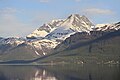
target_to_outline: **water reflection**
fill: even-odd
[[[0,66],[0,80],[120,80],[119,73],[120,75],[120,67],[118,66],[113,65],[113,66],[96,65],[92,66],[88,65],[87,66],[79,65],[65,65],[63,66],[59,65],[57,66]]]
[[[48,72],[44,69],[42,70],[37,70],[35,73],[35,77],[32,79],[30,80],[57,80],[55,76]]]
[[[55,76],[51,73],[42,68],[42,69],[35,66],[0,66],[0,80],[57,80]]]

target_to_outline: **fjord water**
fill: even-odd
[[[0,66],[0,80],[120,80],[119,73],[120,75],[120,66],[118,65],[64,65],[48,66],[20,66],[16,65],[18,66],[14,66],[10,65],[12,66]]]

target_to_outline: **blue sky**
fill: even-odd
[[[5,37],[16,36],[20,36],[24,37],[33,31],[37,28],[39,28],[43,23],[50,22],[50,20],[55,19],[62,19],[66,18],[71,14],[73,14],[78,13],[78,14],[87,16],[94,24],[103,23],[109,23],[116,22],[120,21],[120,10],[119,6],[120,0],[0,0],[0,36]]]

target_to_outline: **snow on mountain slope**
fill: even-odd
[[[105,24],[99,24],[95,25],[96,28],[100,28],[106,25],[111,25],[107,23]]]
[[[96,30],[99,31],[103,31],[116,30],[120,29],[120,22],[113,24],[97,24],[96,26]]]
[[[25,39],[16,37],[12,37],[8,38],[4,38],[0,40],[0,44],[5,44],[16,45],[16,46],[25,42]]]
[[[60,27],[56,29],[45,37],[48,39],[53,40],[64,40],[72,34],[76,33],[71,29],[66,27]]]
[[[46,36],[46,38],[51,39],[57,39],[64,40],[72,34],[76,33],[77,32],[88,32],[92,30],[92,28],[93,24],[84,16],[79,16],[79,14],[72,14],[74,15],[70,15],[61,25],[58,25],[60,26]]]
[[[64,20],[59,19],[57,20],[53,20],[49,23],[44,24],[39,28],[37,29],[27,36],[27,38],[41,38],[42,36],[42,38],[46,36],[48,34],[55,29],[62,23],[63,23]]]
[[[40,37],[44,37],[49,33],[44,30],[39,31],[37,28],[36,30],[27,36],[27,38],[33,38]]]
[[[58,45],[58,42],[49,40],[47,39],[38,40],[40,39],[36,40],[26,43],[28,44],[33,47],[33,48],[35,51],[35,52],[38,56],[45,55],[49,53],[50,53],[50,51]]]
[[[73,14],[69,16],[63,24],[61,24],[61,26],[68,27],[72,29],[77,32],[84,32],[82,31],[89,32],[91,30],[91,26],[93,26],[93,25],[88,19],[88,18],[83,15],[84,16],[80,16],[79,14]]]

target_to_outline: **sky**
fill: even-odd
[[[0,0],[0,37],[13,37],[11,36],[19,37],[24,37],[29,34],[33,31],[38,28],[44,23],[50,22],[51,20],[56,19],[63,19],[67,18],[70,14],[77,14],[84,15],[89,18],[89,19],[93,24],[110,23],[119,22],[120,20],[120,10],[119,6],[120,0]]]

